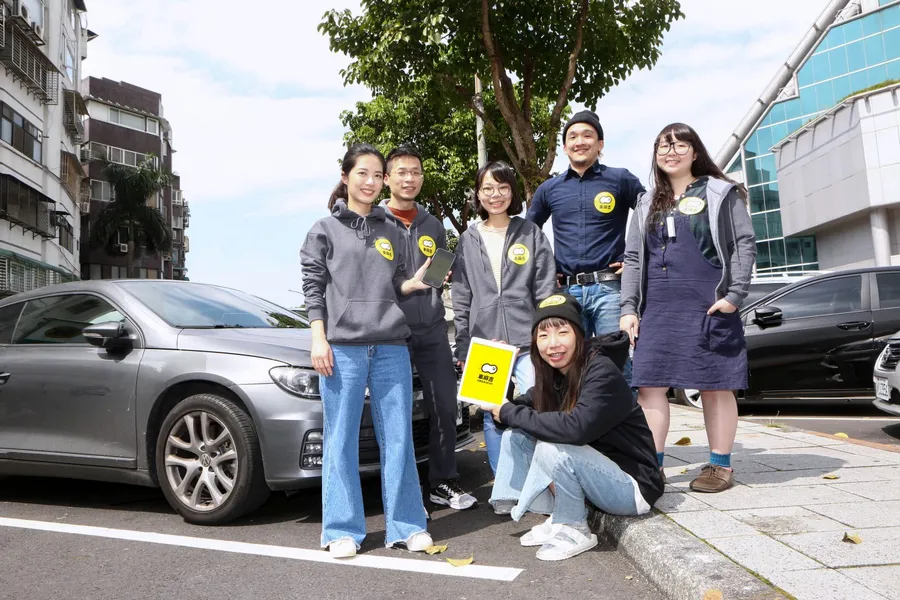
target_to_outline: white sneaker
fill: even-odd
[[[541,546],[552,539],[561,526],[552,524],[552,517],[541,524],[534,527],[520,539],[520,544],[527,547],[536,546]]]
[[[497,515],[510,515],[512,511],[518,503],[513,500],[497,500],[493,505],[493,512]]]
[[[593,548],[599,543],[596,535],[592,533],[587,537],[580,531],[568,525],[561,525],[553,538],[543,545],[536,554],[536,558],[543,561],[561,561],[575,556]]]
[[[477,504],[477,499],[459,487],[457,480],[453,479],[444,481],[434,488],[431,489],[429,498],[432,503],[448,506],[455,510],[465,510]]]
[[[433,545],[433,541],[430,535],[426,532],[420,532],[411,536],[406,542],[407,549],[412,552],[422,552]]]
[[[353,539],[348,537],[344,537],[334,541],[328,545],[329,553],[332,558],[347,558],[355,556],[357,550],[356,545]]]

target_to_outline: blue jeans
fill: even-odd
[[[520,430],[510,429],[503,433],[500,461],[490,501],[492,505],[497,501],[512,500],[518,502],[511,515],[517,522],[526,511],[552,515],[553,524],[572,524],[583,523],[587,517],[586,499],[599,509],[610,514],[632,516],[639,514],[633,480],[614,462],[591,446],[578,446],[540,442]],[[549,490],[550,483],[554,484],[555,496]],[[643,502],[642,512],[646,512],[650,508]]]
[[[566,292],[573,296],[582,306],[582,318],[586,337],[601,335],[619,331],[619,323],[621,315],[620,299],[621,295],[621,281],[610,281],[601,283],[585,285],[574,285],[566,287]],[[629,357],[623,369],[623,373],[629,385],[631,385],[632,377],[632,362]]]
[[[426,515],[415,461],[412,431],[412,376],[409,352],[405,345],[386,345],[364,346],[333,345],[334,363],[333,376],[320,378],[324,415],[322,489],[323,514],[321,544],[323,548],[340,538],[351,537],[359,548],[367,533],[359,470],[359,435],[367,385],[371,396],[370,406],[376,438],[380,449],[381,481],[386,527],[386,546],[406,541],[413,535],[426,530]]]
[[[501,449],[501,431],[497,430],[495,422],[491,413],[485,411],[483,419],[483,431],[489,463],[492,471],[496,475]],[[513,374],[519,394],[523,394],[533,386],[535,377],[533,365],[528,352],[520,353],[514,365]]]

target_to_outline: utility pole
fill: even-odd
[[[484,135],[484,124],[480,115],[476,111],[476,133],[478,153],[478,164],[479,168],[484,166],[488,163],[486,143]],[[483,113],[484,107],[482,96],[482,88],[480,79],[476,73],[475,78],[475,102],[477,109]]]

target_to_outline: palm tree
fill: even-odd
[[[159,170],[152,155],[148,155],[146,159],[136,167],[108,162],[104,163],[104,171],[115,196],[100,213],[92,225],[90,236],[90,246],[96,248],[105,247],[110,253],[117,240],[119,231],[126,230],[128,243],[127,262],[127,272],[129,277],[133,276],[133,265],[137,244],[144,246],[149,253],[168,252],[172,249],[172,235],[171,230],[160,212],[147,204],[148,200],[169,185],[169,175]]]

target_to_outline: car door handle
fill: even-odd
[[[7,383],[7,382],[11,376],[11,374],[6,372],[2,373],[0,373],[0,385]]]
[[[846,331],[853,330],[864,330],[868,328],[871,323],[863,321],[854,321],[838,324],[837,327],[841,329]]]

